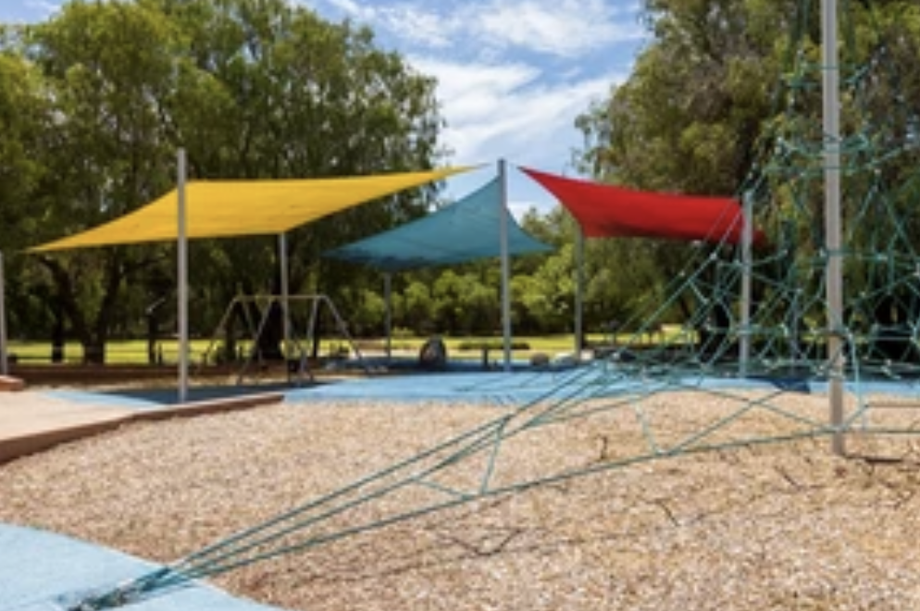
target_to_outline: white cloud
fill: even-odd
[[[632,59],[629,55],[648,34],[638,22],[639,0],[464,0],[429,2],[418,0],[380,0],[363,3],[353,0],[314,0],[332,4],[351,17],[369,24],[383,40],[389,40],[419,72],[438,78],[438,97],[447,126],[441,133],[441,142],[453,153],[450,163],[466,164],[491,163],[499,159],[552,172],[572,174],[571,152],[582,145],[582,137],[573,124],[578,115],[588,110],[592,102],[609,97],[611,87],[625,79]],[[518,171],[509,172],[511,206],[517,216],[533,206],[543,210],[555,200]],[[477,187],[482,176],[452,178],[450,190],[459,196]]]
[[[61,7],[62,2],[56,2],[48,0],[26,0],[24,6],[29,9],[43,15],[43,17],[47,17],[59,11]]]
[[[374,8],[362,4],[353,0],[324,0],[328,4],[360,20],[374,21],[376,17],[376,12]]]
[[[427,6],[410,2],[397,2],[379,3],[373,6],[361,4],[353,0],[325,0],[326,3],[359,21],[368,23],[376,30],[385,30],[404,43],[408,42],[430,48],[447,48],[451,43],[452,37],[460,26],[456,19],[433,11]]]
[[[507,206],[513,217],[520,223],[526,214],[533,209],[545,214],[548,210],[547,202],[542,200],[518,199],[512,199],[507,202]]]
[[[444,49],[452,45],[454,37],[463,26],[454,16],[439,14],[425,10],[418,6],[406,4],[399,4],[381,10],[380,17],[385,26],[401,38],[429,48]]]
[[[523,64],[510,63],[502,65],[471,64],[467,63],[462,64],[443,60],[416,57],[409,59],[410,64],[423,73],[438,77],[438,96],[455,111],[450,115],[457,121],[464,122],[470,117],[479,118],[485,116],[507,96],[535,82],[541,75],[539,68]]]
[[[515,2],[504,0],[484,0],[456,3],[448,5],[407,0],[391,2],[380,2],[370,6],[351,0],[324,0],[329,4],[355,18],[392,35],[401,41],[434,49],[445,49],[454,44],[476,47],[487,56],[492,48],[513,48],[569,58],[608,47],[619,42],[640,40],[646,33],[635,20],[636,3],[621,4],[617,7],[607,0],[526,0]]]
[[[608,74],[580,82],[560,83],[542,82],[539,68],[522,64],[490,65],[459,64],[429,59],[410,58],[410,62],[420,70],[439,79],[438,93],[448,125],[443,134],[445,144],[454,151],[456,160],[462,163],[484,161],[502,157],[519,162],[530,162],[551,157],[562,163],[569,161],[559,159],[560,143],[565,150],[565,142],[576,142],[578,135],[574,127],[575,117],[588,109],[590,103],[607,95],[611,85],[618,77]]]
[[[623,13],[615,9],[606,0],[530,0],[513,3],[492,0],[491,5],[478,12],[481,36],[510,45],[559,56],[572,57],[623,41],[639,39],[645,34],[639,24],[627,22]]]

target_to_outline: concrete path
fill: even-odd
[[[75,403],[47,396],[37,391],[0,393],[0,463],[68,441],[103,431],[115,427],[133,416],[134,411],[129,408],[88,403]]]
[[[130,421],[163,419],[229,411],[282,402],[284,393],[273,392],[215,397],[180,404],[158,403],[154,401],[145,401],[126,395],[71,391],[0,392],[0,464],[70,441],[116,428]]]

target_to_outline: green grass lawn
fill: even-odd
[[[112,364],[147,364],[147,342],[142,340],[114,340],[107,343],[106,350],[106,362]],[[9,353],[25,364],[37,364],[50,363],[51,359],[52,347],[50,342],[22,341],[10,341],[9,346]],[[65,342],[64,351],[64,362],[83,362],[83,347],[79,342]],[[162,347],[163,362],[175,362],[178,351],[177,342],[171,341],[158,342],[158,347]],[[191,349],[193,356],[202,354],[210,342],[203,340],[192,340]]]
[[[552,355],[573,350],[575,341],[570,334],[538,337],[513,337],[516,356],[526,357],[533,352],[543,352]],[[148,360],[148,346],[146,340],[112,340],[106,344],[106,362],[110,364],[146,364]],[[443,337],[451,358],[481,358],[481,345],[489,345],[492,350],[500,350],[502,345],[501,337]],[[50,342],[25,341],[10,341],[8,351],[22,364],[46,364],[51,362],[52,347]],[[212,344],[211,340],[194,339],[190,341],[191,360],[199,363],[210,347],[209,362],[213,362],[220,345]],[[428,337],[396,338],[391,340],[392,352],[417,354]],[[157,341],[157,355],[162,354],[163,363],[176,363],[178,353],[178,342],[173,340]],[[373,354],[383,352],[385,345],[384,338],[356,339],[357,347],[364,353]],[[325,356],[338,353],[349,348],[348,343],[340,339],[324,339],[320,345],[320,354]],[[64,362],[83,362],[83,347],[77,342],[67,342],[64,347]],[[240,341],[237,345],[245,356],[251,344]]]
[[[574,336],[569,334],[542,336],[513,336],[515,358],[528,358],[532,353],[541,352],[551,356],[574,351]],[[502,348],[502,338],[493,336],[471,336],[467,337],[443,337],[450,358],[471,359],[481,359],[483,346],[488,344],[493,359]],[[146,364],[148,360],[148,348],[146,340],[111,340],[106,347],[106,362],[110,364]],[[51,342],[10,341],[8,352],[24,364],[47,364],[51,362]],[[190,341],[191,359],[192,363],[200,363],[207,351],[209,355],[208,362],[213,363],[222,344],[208,339],[194,339]],[[400,337],[391,339],[391,350],[398,354],[417,354],[428,337]],[[338,337],[321,340],[320,355],[325,356],[343,353],[350,348],[348,343]],[[162,354],[163,363],[176,363],[178,353],[178,342],[174,340],[162,340],[157,342],[157,354]],[[358,349],[367,354],[382,354],[385,346],[384,338],[356,339]],[[83,348],[78,342],[66,342],[64,349],[65,362],[79,363],[83,361]],[[605,343],[609,338],[600,334],[589,334],[586,339],[591,344]],[[245,357],[251,342],[241,341],[236,345]],[[631,336],[622,335],[617,339],[620,344],[629,341]],[[646,341],[651,343],[661,340],[649,336]]]

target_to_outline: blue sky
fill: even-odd
[[[400,51],[417,70],[439,78],[438,95],[447,127],[442,136],[443,144],[453,152],[449,163],[464,165],[488,164],[484,168],[448,181],[448,196],[461,197],[495,176],[497,159],[504,158],[509,162],[508,203],[517,214],[533,206],[545,211],[554,204],[551,196],[512,167],[521,165],[572,176],[572,150],[581,147],[581,135],[574,126],[575,117],[589,108],[590,102],[607,98],[611,87],[625,80],[648,34],[639,20],[639,0],[372,0],[298,0],[332,22],[346,18],[374,29],[379,47]],[[61,3],[50,0],[3,0],[0,4],[0,21],[36,21],[48,18]]]

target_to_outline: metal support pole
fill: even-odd
[[[742,378],[748,376],[751,347],[751,327],[752,273],[753,210],[752,193],[744,193],[743,202],[742,258],[742,267],[743,265],[740,323],[740,339],[739,374]]]
[[[506,165],[505,159],[499,159],[498,166],[501,195],[499,199],[500,254],[501,260],[502,319],[503,335],[504,363],[503,368],[506,373],[511,371],[511,322],[510,299],[510,272],[508,230],[507,188]]]
[[[575,302],[575,316],[574,327],[575,339],[574,346],[576,362],[580,362],[582,353],[584,349],[583,334],[584,281],[584,256],[585,242],[584,235],[580,226],[576,223],[576,241],[574,255],[575,279],[576,283]]]
[[[3,252],[0,252],[0,374],[5,376],[9,374],[8,361],[8,340],[6,322],[5,293],[5,282]]]
[[[189,347],[188,312],[188,275],[186,197],[186,154],[184,149],[180,148],[177,155],[177,261],[178,283],[177,291],[178,297],[179,352],[178,363],[179,374],[178,389],[178,399],[181,404],[186,401],[188,393]]]
[[[391,355],[392,320],[391,285],[391,273],[387,272],[384,275],[385,318],[385,332],[386,336],[385,343],[385,352],[387,365],[390,363]]]
[[[832,438],[832,451],[837,455],[845,455],[845,444],[842,429],[844,412],[843,399],[843,379],[844,375],[843,344],[840,332],[843,326],[843,295],[841,233],[840,131],[839,74],[839,58],[837,28],[838,17],[837,0],[822,0],[822,11],[823,115],[825,195],[825,233],[827,264],[826,273],[827,321],[827,346],[830,420],[833,427],[838,427]]]
[[[281,233],[278,237],[280,276],[281,304],[283,322],[282,323],[283,336],[282,353],[285,359],[289,358],[289,351],[291,334],[289,292],[289,269],[286,233]]]

